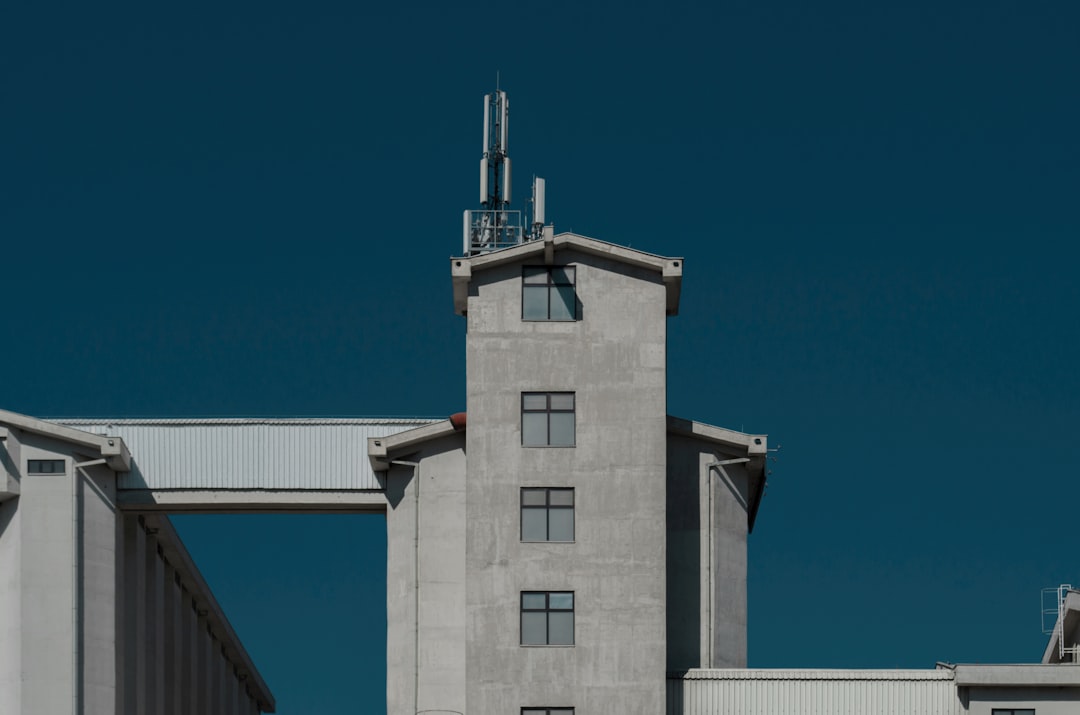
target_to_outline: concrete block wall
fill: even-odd
[[[468,626],[467,656],[468,712],[474,714],[518,712],[521,707],[577,707],[579,712],[662,712],[665,700],[666,292],[659,273],[571,250],[555,253],[555,265],[576,265],[581,319],[573,322],[531,322],[521,320],[522,266],[544,263],[541,258],[486,269],[472,276],[467,307],[467,538],[466,553]],[[519,491],[526,486],[575,487],[576,543],[521,543]],[[576,394],[576,443],[574,447],[522,447],[520,393],[528,391],[570,391]],[[572,647],[520,645],[520,595],[521,591],[573,591],[575,595],[575,641]]]
[[[387,712],[410,713],[425,711],[466,712],[465,503],[466,473],[463,432],[425,444],[423,449],[392,465],[385,477],[387,504]]]

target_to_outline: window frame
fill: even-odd
[[[576,645],[576,591],[521,591],[519,599],[519,645],[523,647],[572,647]],[[545,643],[526,643],[524,622],[526,613],[545,613]],[[570,613],[570,643],[551,643],[551,622],[550,613]],[[571,605],[569,609],[551,607],[551,599],[552,595],[569,595],[571,599]],[[526,608],[525,603],[526,596],[535,596],[543,595],[545,599],[545,608]]]
[[[61,476],[67,474],[67,459],[27,459],[27,475],[44,476]],[[51,465],[48,471],[43,469],[43,465]],[[60,466],[59,472],[54,469],[56,465]]]
[[[576,495],[574,487],[521,487],[519,499],[520,507],[520,521],[519,538],[522,543],[574,543],[576,539]],[[525,532],[525,513],[527,509],[533,511],[544,511],[545,533],[546,539],[526,539]],[[570,524],[571,534],[569,539],[551,539],[551,511],[553,510],[570,511]],[[526,492],[540,492],[544,492],[544,505],[526,504],[525,498]],[[552,504],[551,499],[552,492],[570,492],[570,504]]]
[[[544,266],[522,266],[521,295],[521,320],[528,322],[576,322],[581,320],[580,302],[578,298],[576,279],[577,273],[577,265]],[[547,298],[546,311],[546,317],[526,317],[526,293],[530,288],[535,289],[541,288],[545,289]],[[573,294],[573,305],[571,317],[552,317],[552,295],[558,295],[558,288],[570,287]],[[528,277],[542,274],[546,277],[544,282],[529,282]],[[562,271],[563,276],[569,276],[566,280],[560,282],[555,275],[555,271]]]
[[[992,708],[991,715],[1036,715],[1036,708]]]
[[[520,710],[520,715],[552,715],[552,713],[569,713],[569,715],[574,715],[575,711],[574,707],[544,706],[538,707],[534,706],[532,707],[522,707]]]
[[[525,447],[576,447],[576,392],[570,391],[529,391],[521,393],[521,445]],[[551,414],[570,414],[572,418],[572,440],[568,443],[553,444],[551,440],[552,429]],[[547,414],[545,443],[528,443],[526,439],[525,418],[526,414]],[[569,395],[573,404],[569,409],[563,408],[552,408],[552,398],[556,395],[564,396]],[[545,409],[526,408],[526,397],[545,395]]]

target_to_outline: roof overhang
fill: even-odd
[[[1012,687],[1080,687],[1080,665],[1070,664],[1015,664],[993,665],[969,665],[957,664],[955,668],[955,681],[957,686]]]
[[[766,465],[768,450],[767,435],[743,433],[667,415],[667,430],[669,434],[675,434],[715,444],[723,453],[738,457],[745,457],[749,460],[746,464],[747,471],[755,481],[752,497],[748,506],[748,531],[752,532],[763,496],[767,477]]]
[[[467,311],[468,288],[473,274],[492,267],[528,260],[541,260],[546,264],[553,263],[555,253],[561,250],[572,249],[636,267],[655,271],[660,274],[666,289],[666,311],[668,315],[677,315],[681,290],[683,258],[663,257],[572,233],[565,233],[556,235],[546,232],[542,240],[529,241],[518,245],[469,257],[451,258],[451,268],[455,313],[465,315]]]
[[[103,458],[107,466],[117,472],[128,472],[131,468],[131,455],[123,439],[114,436],[98,435],[64,426],[51,422],[0,409],[0,426],[15,429],[60,441],[90,452],[91,456]]]
[[[415,451],[424,443],[453,434],[464,428],[464,420],[459,421],[451,418],[384,437],[368,437],[368,458],[374,472],[383,472],[388,470],[392,461],[396,458]]]

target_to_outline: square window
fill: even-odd
[[[575,392],[555,392],[553,393],[522,393],[522,446],[574,446],[576,437],[575,400]]]
[[[572,266],[549,267],[545,266],[527,266],[523,268],[522,293],[522,319],[536,321],[574,321],[580,319],[576,294],[576,268]]]
[[[521,542],[574,542],[574,488],[521,488]]]
[[[54,475],[61,475],[66,473],[65,460],[61,459],[57,460],[52,460],[30,459],[28,462],[27,474]]]
[[[574,645],[574,592],[521,592],[521,645]]]

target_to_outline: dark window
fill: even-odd
[[[521,592],[521,645],[574,645],[574,592]]]
[[[28,474],[62,474],[66,473],[65,460],[28,460]]]
[[[542,707],[521,708],[521,715],[574,715],[574,708],[570,708],[562,707],[558,708]]]
[[[575,446],[575,392],[536,393],[522,393],[522,445],[527,446]]]
[[[1032,708],[1024,709],[1004,709],[994,708],[992,711],[992,715],[1035,715],[1036,710]]]
[[[547,321],[573,321],[579,318],[576,293],[576,269],[572,266],[550,267],[528,267],[523,267],[522,320]]]
[[[574,542],[574,488],[521,488],[521,542]]]

